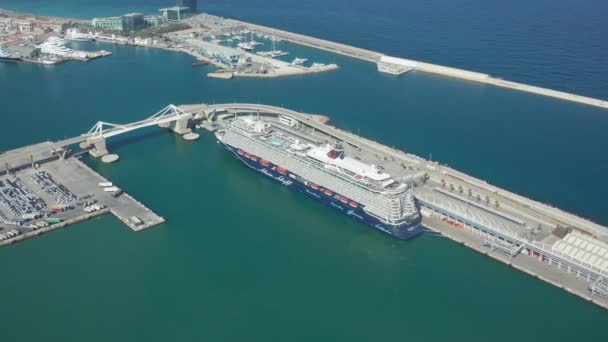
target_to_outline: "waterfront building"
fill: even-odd
[[[145,27],[144,15],[141,13],[130,13],[121,16],[122,24],[122,32],[132,32],[140,30]]]
[[[146,27],[156,27],[161,25],[165,22],[163,17],[159,15],[147,15],[149,16],[144,16],[144,22]]]
[[[105,30],[111,30],[122,31],[123,29],[122,22],[122,18],[120,17],[104,17],[100,18],[94,18],[91,23],[91,25],[95,28]]]
[[[153,41],[149,38],[145,38],[135,37],[134,40],[134,44],[142,46],[146,46],[151,44],[152,42]]]
[[[176,6],[181,7],[188,7],[191,13],[197,13],[197,0],[177,0],[176,2]]]
[[[190,13],[190,9],[187,7],[174,6],[174,7],[165,8],[159,9],[160,12],[164,19],[169,22],[179,21],[186,18]]]
[[[32,21],[26,20],[20,20],[14,22],[16,28],[21,32],[29,32],[33,31],[34,27],[34,23]]]
[[[10,18],[0,18],[0,30],[7,31],[9,31],[13,29],[13,20]]]
[[[62,33],[66,31],[69,26],[68,22],[60,21],[55,21],[35,20],[37,21],[33,21],[35,28],[39,29],[46,32],[54,31],[55,32]]]

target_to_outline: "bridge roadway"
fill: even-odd
[[[180,134],[188,132],[185,128],[187,121],[193,118],[193,114],[185,112],[179,108],[173,105],[169,105],[147,119],[125,124],[116,124],[99,121],[86,133],[81,135],[54,142],[44,142],[12,150],[0,155],[0,173],[4,172],[8,169],[15,169],[30,166],[32,162],[42,162],[59,157],[63,157],[69,146],[82,143],[87,143],[92,146],[86,148],[94,148],[94,143],[115,136],[142,128],[156,125],[164,127],[168,127]],[[182,121],[183,125],[176,125],[177,121]]]

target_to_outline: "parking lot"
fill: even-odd
[[[109,183],[106,179],[92,170],[78,159],[71,158],[67,160],[58,160],[44,163],[35,168],[31,167],[22,169],[9,175],[0,175],[0,245],[32,236],[64,226],[68,224],[93,217],[102,213],[111,212],[132,229],[136,231],[162,223],[164,219],[147,208],[127,194],[116,196],[109,192],[104,191],[103,183]]]

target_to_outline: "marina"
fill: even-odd
[[[186,53],[200,60],[205,61],[219,68],[219,70],[209,73],[209,77],[223,78],[242,77],[249,77],[270,78],[301,75],[337,70],[339,65],[318,63],[308,67],[304,66],[302,62],[295,64],[279,59],[290,54],[286,51],[276,50],[273,43],[273,49],[268,51],[255,51],[256,47],[264,44],[255,41],[241,42],[237,39],[232,38],[229,45],[221,44],[219,39],[210,38],[217,36],[203,30],[190,30],[173,32],[167,35],[174,47],[168,49]],[[229,37],[239,37],[235,32],[243,32],[238,30],[222,36]],[[222,77],[225,73],[229,73],[231,77]]]

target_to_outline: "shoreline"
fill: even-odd
[[[280,39],[300,45],[322,50],[365,61],[378,64],[380,70],[380,64],[401,68],[405,67],[410,71],[418,71],[468,81],[535,94],[552,98],[596,107],[608,110],[608,100],[599,99],[558,90],[507,80],[490,74],[467,70],[399,57],[389,56],[379,52],[292,32],[247,22],[236,19],[227,18],[226,20],[257,33],[272,35]],[[88,25],[91,20],[39,15],[17,12],[0,8],[0,12],[16,16],[33,17],[41,19],[64,20],[80,24]],[[234,73],[234,77],[249,77],[272,78],[314,73],[337,69],[337,66],[326,69],[306,70],[301,72],[285,73],[274,75],[262,75],[258,74],[248,75]],[[187,53],[198,59],[207,61],[222,68],[209,58],[201,58],[200,54],[191,53],[185,49],[157,46],[126,43],[127,45],[158,48]],[[203,16],[221,17],[202,12],[192,18]]]

